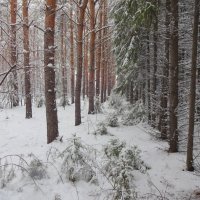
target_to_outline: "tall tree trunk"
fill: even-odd
[[[55,0],[46,0],[45,21],[44,45],[44,63],[45,85],[45,90],[46,108],[47,130],[47,142],[48,144],[55,140],[59,133],[58,132],[58,123],[57,114],[56,99],[55,78],[55,48],[54,44],[55,24],[56,2]]]
[[[189,125],[188,134],[187,153],[187,161],[186,159],[187,169],[188,171],[192,171],[194,170],[193,163],[193,139],[194,129],[195,113],[195,109],[196,89],[196,77],[197,59],[198,39],[198,32],[199,14],[199,10],[200,0],[195,0],[195,4],[194,6],[195,8],[194,13],[193,32],[193,36],[192,53],[192,57],[191,76],[190,90],[189,103]]]
[[[83,91],[83,96],[85,99],[85,94],[88,98],[88,51],[89,41],[88,36],[85,37],[84,52],[84,79],[83,84],[84,82],[83,88],[84,86]]]
[[[82,72],[83,52],[83,29],[84,25],[85,11],[87,6],[88,0],[83,0],[82,4],[80,6],[79,4],[78,21],[78,26],[77,43],[77,69],[76,80],[75,97],[75,124],[76,126],[81,124],[81,103],[80,98],[81,94],[81,90]]]
[[[62,93],[63,103],[63,107],[65,107],[67,103],[67,81],[66,66],[65,67],[66,63],[65,61],[66,55],[66,44],[65,39],[66,27],[65,16],[63,12],[61,15],[61,36],[60,34],[61,38],[61,62],[62,78]]]
[[[147,61],[146,59],[147,64],[146,62],[147,68],[146,66],[147,74],[147,94],[148,98],[147,96],[148,100],[148,123],[151,124],[151,78],[150,74],[151,70],[150,69],[150,49],[149,38],[150,40],[148,33],[147,34],[147,50],[146,48],[147,54]]]
[[[27,119],[32,118],[32,105],[31,88],[30,71],[30,56],[29,39],[29,24],[28,15],[28,4],[27,0],[23,0],[23,33],[24,39],[23,37],[24,55],[24,61],[25,79],[25,94],[26,112],[26,117]]]
[[[11,24],[11,65],[16,67],[11,71],[13,75],[12,80],[13,78],[12,82],[14,91],[14,95],[12,101],[14,107],[19,105],[18,87],[17,72],[16,68],[17,68],[17,58],[16,41],[16,26],[17,8],[17,0],[10,0],[10,6]]]
[[[109,56],[107,56],[107,73],[108,71],[107,76],[107,84],[108,96],[110,96],[112,88],[112,70],[111,59],[111,55],[110,55],[112,50],[111,43],[109,43],[108,47],[109,45],[108,52]]]
[[[178,101],[178,0],[171,0],[170,4],[171,6],[171,23],[170,44],[170,57],[169,78],[169,152],[177,152],[178,150],[178,121],[177,117]]]
[[[159,129],[161,132],[161,139],[167,139],[168,121],[168,85],[169,67],[169,38],[170,32],[169,28],[170,22],[169,16],[170,18],[170,0],[166,0],[166,7],[165,26],[166,30],[165,37],[166,37],[165,42],[165,65],[163,68],[163,76],[161,82],[161,101],[160,105],[161,109],[159,123]]]
[[[101,52],[102,50],[101,65],[101,77],[100,75],[101,81],[101,92],[100,90],[101,94],[101,103],[105,102],[104,101],[104,86],[105,88],[104,83],[104,69],[105,71],[104,66],[105,52],[105,45],[103,41]]]
[[[85,60],[85,78],[86,90],[86,94],[88,98],[89,95],[89,83],[88,68],[88,58],[89,44],[89,38],[87,35],[86,40],[86,45]]]
[[[98,43],[97,52],[97,56],[96,60],[97,58],[96,74],[96,96],[99,97],[100,93],[100,77],[101,63],[101,59],[102,53],[101,49],[102,45],[101,43],[102,37],[102,32],[103,31],[99,30],[98,35]],[[99,13],[99,27],[97,28],[101,29],[102,27],[102,18],[103,14],[102,12],[102,8],[100,8]]]
[[[89,107],[88,114],[94,114],[94,104],[95,86],[95,79],[94,81],[95,73],[95,34],[96,36],[95,29],[95,4],[94,0],[89,0],[90,19],[90,32],[91,30],[90,37],[90,57],[89,74]]]
[[[73,22],[74,21],[70,20],[70,61],[71,77],[71,102],[73,105],[74,101],[74,93],[75,80],[74,65],[74,32],[73,34],[74,30]],[[70,14],[70,18],[73,19],[73,8],[72,1],[74,0],[71,0],[70,3],[71,3]]]
[[[85,100],[86,90],[86,65],[85,67],[86,59],[86,39],[85,37],[84,47],[84,51],[83,55],[84,53],[83,67],[83,72],[82,74],[83,78],[83,82],[82,80],[83,84],[82,91],[83,100]],[[85,28],[84,30],[84,37],[85,35]]]
[[[103,28],[104,26],[103,33],[103,42],[104,46],[103,51],[103,64],[104,72],[103,77],[104,75],[103,93],[103,102],[107,101],[106,100],[107,94],[107,62],[108,54],[107,56],[108,50],[108,42],[106,36],[107,38],[107,32],[108,32],[107,28],[105,28],[107,25],[107,10],[108,12],[107,8],[108,4],[107,0],[104,0],[103,15]]]
[[[153,40],[154,44],[153,49],[154,54],[153,57],[153,77],[152,94],[152,102],[153,100],[152,106],[152,110],[151,123],[153,128],[155,128],[157,126],[156,121],[157,105],[157,58],[158,50],[157,46],[158,40],[158,12],[156,12],[155,23],[154,21],[153,28]],[[157,5],[157,0],[156,1],[156,7]]]

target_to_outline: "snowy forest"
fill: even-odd
[[[200,0],[0,0],[0,161],[0,200],[141,200],[200,200],[200,22],[199,18],[200,6]]]

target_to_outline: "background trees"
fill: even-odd
[[[198,35],[197,22],[199,18],[198,14],[199,5],[197,1],[171,1],[167,0],[158,2],[156,1],[129,1],[119,0],[112,11],[115,25],[115,35],[114,40],[117,63],[118,85],[116,91],[126,94],[128,100],[132,103],[133,99],[142,101],[146,108],[146,112],[148,124],[159,131],[158,137],[162,139],[167,139],[169,143],[169,152],[187,151],[188,155],[187,160],[187,169],[192,170],[193,157],[192,153],[194,136],[197,139],[198,126],[196,122],[198,119],[198,103],[195,104],[195,98],[196,72],[195,68],[196,64],[196,56],[198,59],[198,45],[197,37]],[[193,37],[191,32],[192,28],[189,21],[194,19],[193,32]],[[189,127],[188,147],[186,148],[187,131]],[[197,144],[195,139],[195,149],[199,149]],[[189,81],[191,83],[189,88]],[[187,117],[189,112],[189,118]]]
[[[1,88],[2,107],[22,105],[26,105],[26,118],[32,118],[32,103],[39,107],[45,103],[46,107],[48,143],[52,142],[58,135],[58,130],[57,107],[56,102],[60,101],[60,105],[64,106],[68,104],[68,97],[70,96],[72,105],[75,101],[75,125],[81,124],[81,93],[83,93],[83,100],[86,95],[89,99],[89,106],[88,113],[95,113],[95,97],[102,93],[102,102],[105,101],[115,83],[115,61],[110,40],[111,34],[108,23],[109,1],[104,1],[84,0],[83,2],[69,1],[65,0],[56,2],[52,0],[42,1],[33,1],[29,2],[25,0],[21,1],[12,0],[2,4],[1,11],[1,47],[2,53],[0,57]]]
[[[56,99],[61,105],[66,106],[69,96],[73,105],[75,101],[75,125],[81,125],[81,96],[85,100],[88,96],[89,101],[88,114],[97,112],[95,105],[100,102],[105,102],[115,84],[115,77],[117,81],[115,91],[125,95],[128,101],[133,105],[139,101],[144,105],[146,112],[146,120],[151,127],[157,131],[159,138],[169,140],[169,152],[186,151],[187,142],[188,138],[187,157],[188,170],[194,169],[189,164],[193,163],[193,137],[197,138],[199,114],[199,69],[195,67],[199,64],[198,47],[198,17],[199,1],[157,0],[146,1],[142,0],[118,0],[113,2],[108,0],[85,0],[81,1],[65,0],[57,2],[52,0],[33,2],[11,0],[1,4],[0,34],[1,38],[0,46],[1,50],[0,56],[1,102],[1,107],[16,106],[26,104],[26,118],[32,118],[32,103],[41,106],[46,98],[48,143],[54,140],[58,135],[58,124]],[[196,139],[194,145],[195,149],[197,145]],[[193,28],[190,21],[194,21]]]

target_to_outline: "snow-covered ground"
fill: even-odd
[[[67,140],[75,133],[87,144],[98,150],[112,138],[116,137],[127,142],[127,144],[133,145],[137,145],[141,152],[142,159],[151,167],[145,174],[135,172],[134,177],[135,188],[138,193],[138,199],[143,196],[146,199],[165,199],[165,197],[171,200],[178,199],[199,199],[195,194],[196,191],[200,191],[200,177],[191,172],[184,171],[185,165],[185,154],[181,153],[167,154],[167,143],[156,140],[149,135],[147,130],[141,125],[133,126],[120,126],[116,128],[109,128],[109,132],[114,136],[95,136],[91,134],[96,128],[96,124],[105,118],[105,114],[87,115],[85,103],[82,113],[83,115],[82,119],[83,123],[79,126],[74,126],[74,105],[67,106],[65,109],[59,107],[58,111],[59,119],[59,133],[63,141],[56,141],[48,145],[46,143],[46,135],[45,108],[33,108],[33,119],[25,119],[25,107],[10,109],[0,110],[0,154],[0,164],[15,168],[15,176],[8,184],[4,185],[1,179],[0,200],[57,200],[87,200],[102,199],[100,193],[106,192],[106,185],[95,185],[90,183],[86,183],[82,181],[73,184],[65,180],[64,176],[60,171],[60,163],[55,160],[52,164],[48,166],[48,178],[44,178],[40,180],[33,180],[27,175],[20,176],[20,168],[16,165],[27,167],[21,164],[22,160],[18,157],[23,155],[23,159],[28,162],[33,156],[45,163],[49,158],[49,152],[58,149],[61,153],[65,148]],[[1,167],[1,178],[2,176],[2,172],[5,167]],[[61,175],[63,179],[63,183],[60,179]],[[10,165],[13,162],[15,166]]]

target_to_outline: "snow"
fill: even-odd
[[[65,148],[67,140],[75,134],[83,140],[87,144],[99,150],[112,138],[116,137],[124,141],[131,145],[137,145],[141,152],[142,159],[151,167],[145,175],[138,172],[134,172],[134,181],[138,197],[152,195],[149,199],[158,199],[158,195],[172,200],[177,199],[188,199],[194,192],[200,190],[200,177],[196,176],[194,172],[190,172],[184,171],[185,167],[185,159],[186,157],[184,153],[177,153],[171,154],[167,153],[168,143],[156,140],[149,134],[142,124],[127,127],[121,125],[115,128],[108,128],[109,132],[114,136],[107,135],[103,136],[95,136],[92,134],[95,130],[97,124],[106,118],[106,114],[87,115],[87,105],[85,102],[82,107],[82,124],[79,126],[74,126],[74,105],[67,106],[64,110],[62,107],[58,107],[59,127],[59,133],[62,138],[63,143],[58,140],[48,145],[46,143],[46,119],[45,108],[33,108],[33,119],[25,119],[25,107],[21,107],[17,108],[0,110],[0,132],[1,136],[0,145],[0,156],[1,158],[7,155],[24,155],[24,160],[30,161],[30,155],[34,154],[37,158],[43,162],[47,162],[48,158],[48,152],[54,149],[58,149],[62,152]],[[60,165],[59,161],[55,161],[52,165],[48,165],[48,177],[37,181],[38,189],[30,178],[26,177],[22,178],[18,176],[5,187],[0,189],[0,200],[51,200],[55,199],[70,200],[90,200],[97,199],[97,193],[105,192],[107,184],[100,183],[99,186],[82,181],[73,184],[63,178],[63,184],[58,173],[60,169]],[[7,162],[18,162],[18,158],[14,157],[11,159],[7,159]],[[17,174],[20,175],[20,170],[17,170]],[[0,164],[4,164],[2,158]]]

